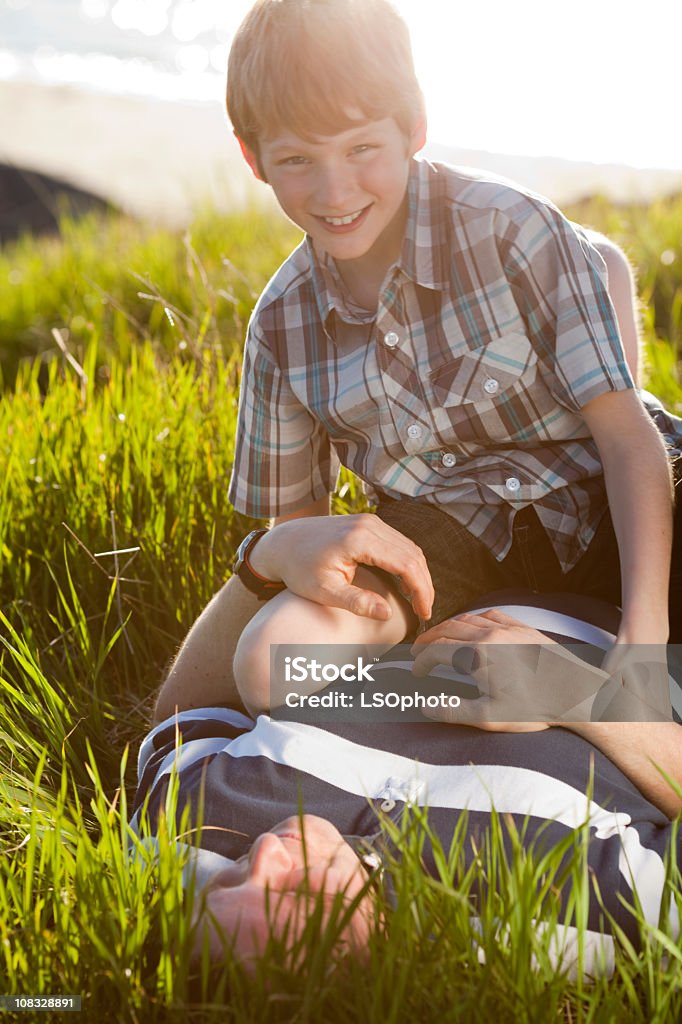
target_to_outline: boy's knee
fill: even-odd
[[[270,673],[269,656],[269,644],[263,634],[263,629],[256,627],[251,629],[249,624],[240,637],[234,655],[232,668],[236,687],[245,706],[254,715],[269,709],[270,702],[269,693],[269,677]]]
[[[238,687],[243,682],[248,682],[256,680],[267,674],[269,654],[269,642],[266,625],[262,625],[252,620],[245,628],[236,646],[233,662],[233,671]]]
[[[590,241],[605,262],[607,275],[607,289],[615,310],[626,359],[634,379],[638,382],[640,357],[641,325],[634,270],[627,256],[618,244],[597,232],[591,231],[587,234]]]
[[[591,243],[599,253],[606,264],[609,288],[615,287],[626,288],[634,292],[634,271],[631,263],[623,249],[615,242],[598,232],[591,231],[589,235]]]

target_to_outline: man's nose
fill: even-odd
[[[267,884],[271,885],[283,875],[289,872],[293,865],[292,858],[285,845],[279,837],[271,833],[264,833],[256,839],[252,845],[249,855],[249,879],[262,885]]]

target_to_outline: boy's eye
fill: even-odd
[[[375,146],[368,144],[360,144],[353,147],[352,154],[361,154],[369,151],[375,148]]]
[[[276,162],[280,166],[299,166],[307,163],[307,158],[301,155],[294,155],[282,159]]]

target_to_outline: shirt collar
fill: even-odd
[[[436,290],[444,290],[449,286],[448,265],[449,235],[444,206],[446,179],[437,166],[425,160],[413,159],[408,184],[408,216],[399,267],[418,285]]]
[[[371,836],[343,835],[344,839],[351,847],[358,857],[373,884],[380,887],[389,904],[394,910],[397,905],[394,881],[389,866],[391,859],[388,854],[389,845],[391,849],[394,862],[398,859],[397,847],[390,841],[386,835],[380,831]]]
[[[445,178],[436,166],[425,160],[412,159],[407,186],[408,209],[406,226],[398,268],[417,285],[436,290],[443,290],[448,287],[447,265],[448,237],[446,218],[441,200],[444,196]],[[310,266],[314,293],[321,319],[324,324],[333,309],[345,320],[355,321],[363,319],[360,311],[345,296],[341,280],[333,260],[324,253],[316,254],[310,235],[305,240]]]
[[[343,319],[350,322],[367,321],[373,318],[375,314],[361,308],[354,304],[344,287],[334,260],[325,253],[317,254],[314,249],[311,239],[306,235],[306,241],[310,262],[314,291],[319,313],[324,324],[333,310]]]

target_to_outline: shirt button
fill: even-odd
[[[509,477],[505,482],[505,488],[509,491],[513,493],[517,492],[521,486],[520,481],[514,477]]]
[[[385,345],[389,348],[395,348],[399,344],[400,340],[399,335],[394,331],[388,331],[384,336],[384,341]]]
[[[487,394],[492,395],[496,394],[499,389],[499,384],[497,380],[491,377],[484,382],[483,387],[484,390]]]
[[[417,424],[411,424],[407,429],[407,434],[410,439],[419,439],[422,435],[422,428]]]
[[[374,853],[370,853],[363,855],[361,859],[364,865],[371,871],[377,871],[381,866],[381,860],[378,854]]]
[[[453,468],[456,464],[456,457],[453,453],[449,452],[442,453],[441,461],[442,465],[446,468]]]
[[[396,801],[390,798],[388,798],[383,800],[380,806],[381,810],[385,812],[389,812],[393,810],[396,805]]]

